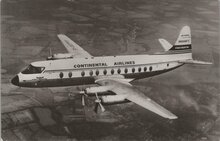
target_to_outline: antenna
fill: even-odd
[[[50,46],[49,51],[49,56],[52,56],[52,50]]]
[[[53,60],[53,56],[51,48],[49,48],[49,56],[45,59],[49,60]]]

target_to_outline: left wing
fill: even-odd
[[[86,51],[82,48],[69,38],[65,35],[61,34],[59,34],[57,35],[59,39],[60,39],[62,43],[70,54],[73,54],[74,57],[92,57],[92,55],[91,55]]]
[[[125,98],[130,101],[136,103],[136,104],[145,108],[165,118],[172,119],[176,119],[177,117],[169,111],[164,108],[155,102],[151,99],[146,96],[141,92],[135,88],[129,83],[125,81],[122,79],[113,79],[109,78],[105,79],[100,79],[96,80],[96,83],[102,86],[110,86],[105,88],[109,88],[108,91],[111,91],[118,95],[124,95]]]

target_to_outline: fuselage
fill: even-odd
[[[174,69],[182,65],[179,61],[188,59],[191,53],[183,53],[181,54],[167,54],[145,55],[135,55],[113,56],[105,56],[86,58],[61,59],[59,60],[51,60],[35,62],[31,63],[30,66],[23,71],[18,74],[13,80],[12,78],[12,83],[18,86],[25,87],[47,87],[68,86],[94,84],[97,77],[118,77],[136,79],[140,79],[160,74]]]

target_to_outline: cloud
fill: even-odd
[[[183,90],[179,92],[180,101],[186,106],[189,107],[193,107],[197,112],[200,108],[198,104],[191,96],[188,95],[190,94],[185,93]]]
[[[205,108],[210,111],[210,112],[213,116],[217,116],[218,114],[218,105],[217,107],[218,103],[218,100],[213,98],[209,103],[209,105],[203,107]]]

